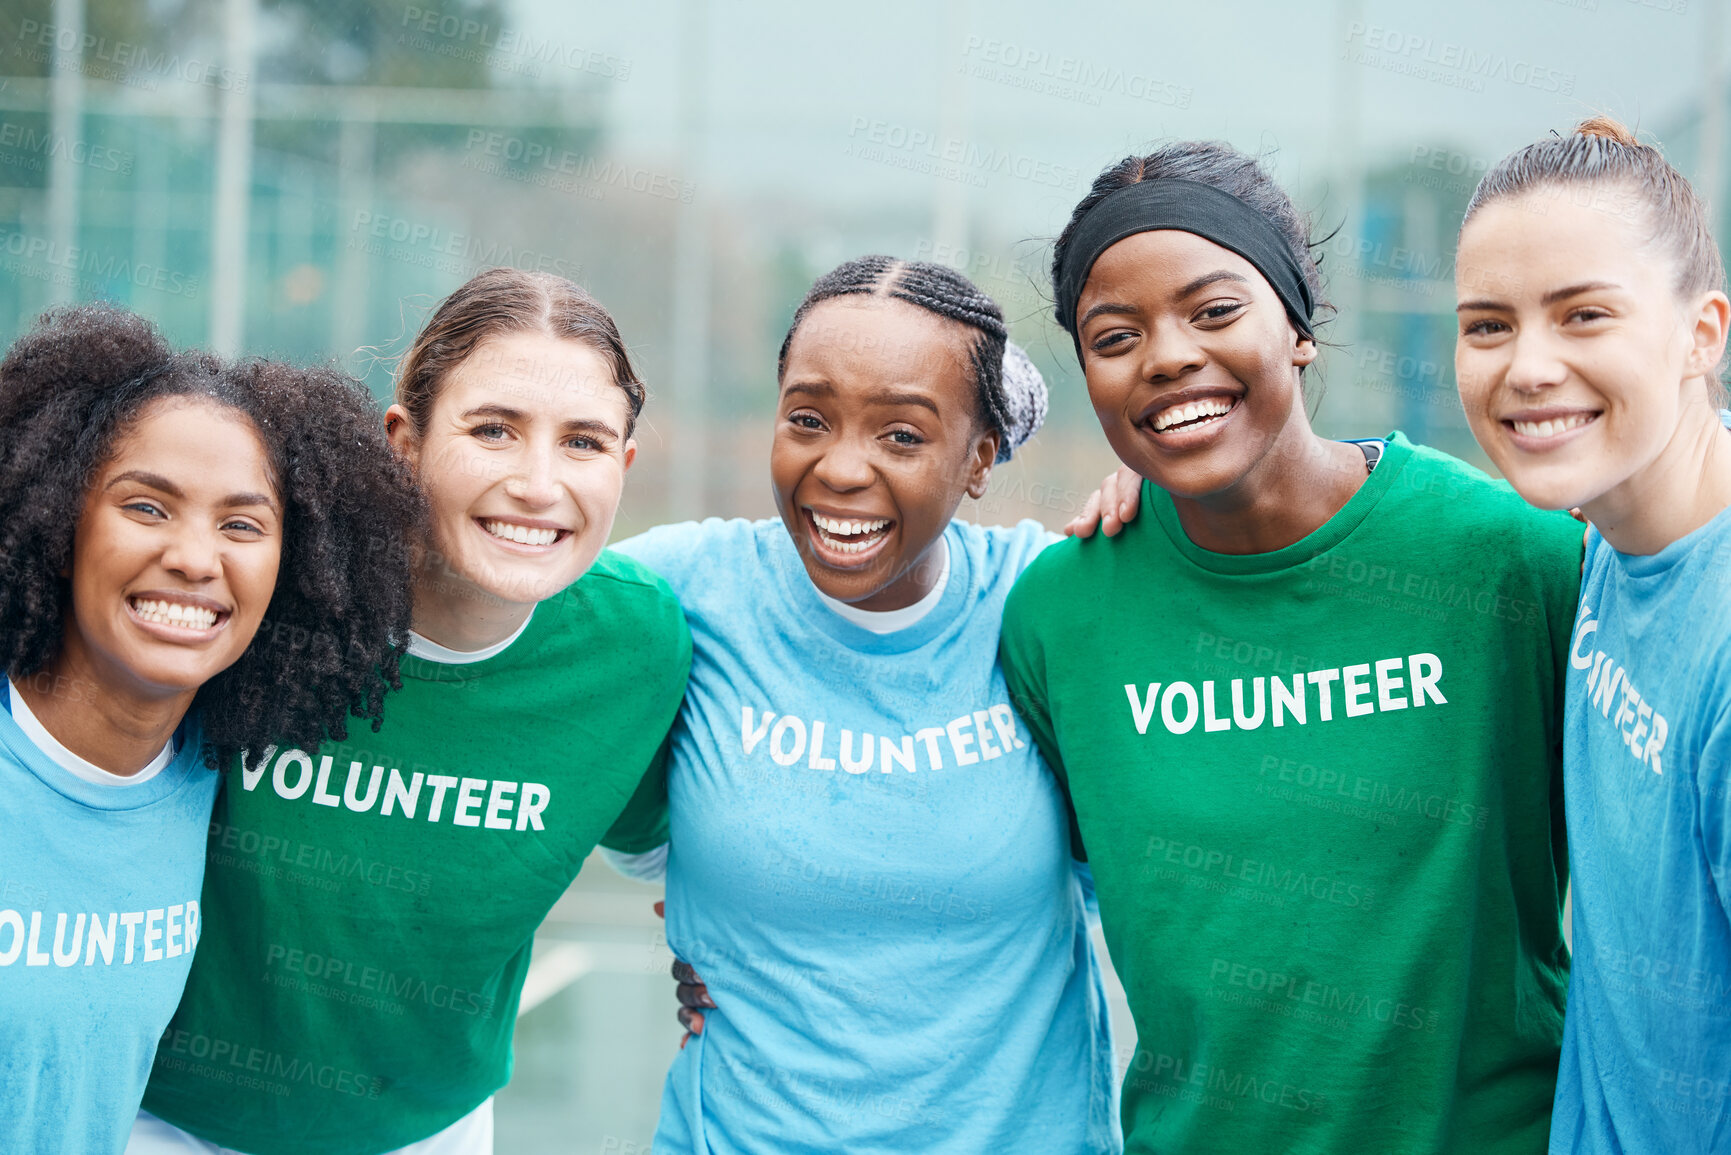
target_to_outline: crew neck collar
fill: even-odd
[[[481,649],[472,651],[457,650],[439,644],[412,630],[409,634],[407,653],[423,660],[446,665],[471,664],[483,661],[502,653],[523,635],[534,616],[534,607],[519,626],[506,638]]]
[[[1337,546],[1359,526],[1391,488],[1414,456],[1414,446],[1398,431],[1390,433],[1377,464],[1341,509],[1311,533],[1282,549],[1254,554],[1223,554],[1198,547],[1185,533],[1169,493],[1150,482],[1143,482],[1143,505],[1176,550],[1198,568],[1227,576],[1272,573],[1298,566]]]
[[[0,710],[0,745],[27,772],[33,774],[51,789],[76,803],[95,810],[124,811],[141,809],[174,795],[193,773],[214,773],[203,766],[203,746],[195,716],[190,713],[177,732],[179,748],[166,767],[149,779],[122,789],[85,780],[61,765],[30,738],[9,711]]]
[[[974,581],[971,562],[955,521],[945,528],[943,539],[949,553],[949,576],[935,607],[909,627],[880,635],[859,626],[833,611],[812,582],[785,526],[780,523],[771,550],[772,565],[784,594],[801,618],[846,648],[861,652],[885,654],[910,652],[929,642],[955,621],[965,605]]]
[[[818,596],[832,612],[874,634],[883,635],[912,627],[938,606],[947,587],[950,575],[950,553],[947,538],[940,536],[937,546],[945,552],[939,575],[931,590],[912,605],[893,610],[881,611],[865,610],[840,601],[818,591]]]

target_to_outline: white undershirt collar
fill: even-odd
[[[917,602],[900,609],[885,611],[864,610],[830,597],[820,590],[816,591],[825,605],[848,622],[875,634],[887,634],[911,627],[932,611],[942,598],[950,573],[950,556],[947,540],[941,537],[938,544],[943,551],[942,567],[933,588]]]
[[[14,721],[33,744],[58,765],[83,781],[98,785],[122,788],[142,785],[157,775],[173,761],[174,753],[172,740],[144,767],[134,774],[122,775],[106,771],[69,750],[48,731],[30,709],[14,683],[7,679],[11,715]]]
[[[485,660],[500,654],[523,634],[533,616],[533,608],[530,614],[514,632],[504,639],[480,650],[462,651],[449,648],[432,641],[412,630],[409,632],[408,653],[418,658],[442,664],[469,664]]]

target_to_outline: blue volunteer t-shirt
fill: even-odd
[[[698,969],[718,1009],[676,1059],[666,1084],[654,1152],[711,1155],[806,1152],[1070,1155],[1121,1150],[1106,1005],[1069,844],[1067,811],[1052,777],[1013,708],[997,661],[1002,605],[1019,572],[1052,538],[1034,522],[997,530],[956,522],[946,530],[951,574],[937,606],[911,627],[881,636],[854,625],[823,605],[780,521],[711,520],[656,529],[616,547],[665,576],[684,605],[695,643],[691,679],[672,737],[666,928],[673,951]]]
[[[10,1155],[99,1155],[123,1151],[143,1093],[159,1039],[178,1004],[201,929],[199,906],[208,823],[220,776],[203,765],[201,744],[190,733],[171,763],[146,782],[123,786],[89,783],[60,766],[31,742],[4,708],[0,708],[0,950],[0,1150]]]
[[[1594,532],[1590,535],[1568,674],[1565,733],[1565,799],[1573,890],[1573,962],[1550,1149],[1554,1153],[1652,1155],[1731,1150],[1731,510],[1653,556],[1621,555]]]

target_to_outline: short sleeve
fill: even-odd
[[[626,806],[601,840],[602,847],[627,854],[643,854],[669,841],[669,808],[667,788],[667,768],[670,751],[670,738],[664,738]]]
[[[1068,812],[1073,857],[1086,863],[1087,857],[1070,797],[1066,772],[1051,718],[1043,640],[1038,633],[1032,603],[1037,600],[1025,578],[1012,591],[1006,605],[1000,640],[1000,665],[1006,681],[1012,706],[1028,727],[1042,756],[1056,778]]]
[[[1721,905],[1727,916],[1731,918],[1731,701],[1727,701],[1718,713],[1703,747],[1697,772],[1703,851]]]

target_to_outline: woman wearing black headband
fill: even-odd
[[[1098,888],[1108,941],[1140,1032],[1122,1101],[1128,1151],[1542,1152],[1556,1071],[1567,955],[1559,925],[1565,868],[1557,748],[1562,668],[1578,580],[1579,530],[1565,518],[1532,512],[1501,482],[1400,436],[1351,444],[1319,438],[1303,410],[1302,374],[1315,359],[1320,283],[1301,217],[1255,161],[1221,144],[1180,143],[1108,168],[1077,208],[1055,249],[1058,320],[1074,338],[1094,407],[1116,453],[1144,479],[1145,515],[1116,541],[1076,541],[1046,552],[1018,583],[1005,616],[1002,666],[1040,747],[1066,784]]]

